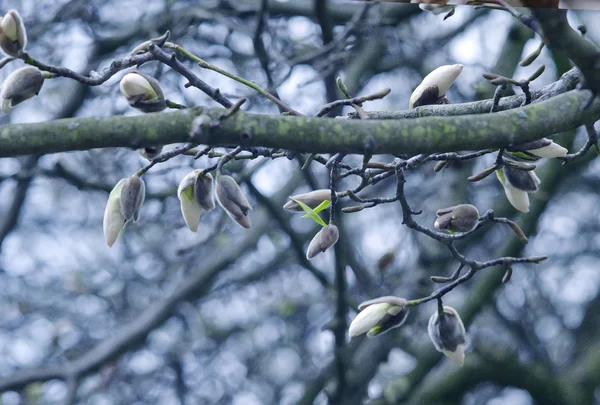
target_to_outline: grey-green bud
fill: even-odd
[[[463,204],[438,210],[436,213],[438,217],[435,222],[434,225],[436,229],[442,229],[457,232],[467,232],[473,230],[477,225],[479,218],[479,214],[478,210],[475,206],[468,204]]]
[[[7,56],[18,58],[20,52],[24,50],[27,43],[27,37],[25,27],[19,13],[15,9],[10,9],[5,16],[0,18],[0,47]]]
[[[307,250],[307,259],[311,259],[321,253],[325,251],[332,246],[338,241],[339,235],[339,231],[336,225],[330,224],[321,229],[312,239]]]
[[[16,70],[8,76],[2,86],[1,99],[2,97],[2,109],[4,113],[9,113],[15,106],[28,99],[38,94],[41,89],[44,82],[44,79],[40,70],[36,67],[31,66],[27,66]]]
[[[136,108],[145,113],[156,112],[162,111],[167,108],[164,94],[157,80],[152,77],[137,71],[126,74],[120,81],[120,90],[132,107]]]
[[[250,228],[251,224],[247,214],[253,208],[247,200],[240,187],[231,176],[218,174],[216,181],[216,194],[219,205],[223,208],[230,218],[231,218],[244,228]]]

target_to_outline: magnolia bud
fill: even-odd
[[[317,255],[323,252],[335,244],[338,240],[339,236],[339,232],[337,226],[330,224],[321,229],[313,238],[310,243],[308,248],[306,257],[310,260]]]
[[[252,208],[239,186],[231,176],[218,174],[216,181],[216,194],[219,205],[223,208],[230,218],[234,220],[240,225],[245,228],[250,228],[251,224],[247,215]]]
[[[462,71],[464,65],[460,64],[455,64],[453,65],[447,65],[439,67],[427,75],[419,85],[413,92],[410,98],[409,105],[409,109],[424,105],[439,104],[446,102],[445,97],[446,92]]]
[[[139,211],[145,199],[145,184],[143,180],[136,175],[134,175],[126,179],[121,191],[120,205],[121,211],[126,223],[132,221],[137,221],[139,218]]]
[[[501,170],[497,170],[496,174],[503,187],[508,200],[515,209],[525,213],[529,212],[529,201],[528,192],[534,192],[538,190],[538,187],[541,181],[535,173],[534,171],[525,171],[513,169],[509,167],[505,166]]]
[[[466,334],[464,325],[458,313],[454,308],[447,306],[443,306],[443,313],[440,315],[437,310],[430,318],[428,326],[428,333],[436,349],[441,352],[453,361],[459,366],[463,365],[465,356],[463,347],[466,342]]]
[[[349,334],[351,338],[367,332],[367,337],[372,337],[380,335],[394,328],[401,326],[406,320],[410,309],[406,305],[407,301],[403,298],[391,296],[386,296],[361,303],[358,308],[360,312],[358,314],[351,323],[349,329]]]
[[[108,246],[111,247],[117,239],[119,234],[125,223],[125,219],[121,210],[121,192],[126,181],[126,179],[121,179],[115,186],[110,193],[105,210],[103,222],[103,227],[105,240]]]
[[[131,106],[140,110],[145,113],[163,111],[166,107],[166,101],[163,93],[157,80],[152,77],[140,72],[132,72],[125,75],[120,82],[120,90]]]
[[[213,196],[213,179],[210,173],[205,173],[207,174],[197,176],[194,185],[194,196],[196,200],[199,204],[204,210],[209,211],[215,209],[215,204]]]
[[[286,210],[296,212],[303,212],[303,210],[298,203],[293,200],[298,200],[313,209],[315,208],[325,201],[330,201],[331,197],[331,189],[320,189],[309,192],[288,197],[291,199],[282,207]]]
[[[564,157],[568,153],[568,149],[565,148],[558,144],[551,141],[549,145],[534,149],[527,150],[527,152],[539,157],[544,158],[549,158]]]
[[[438,217],[435,222],[434,225],[436,229],[442,229],[459,232],[467,232],[473,230],[477,225],[479,218],[479,212],[475,206],[468,204],[463,204],[439,210],[435,213]]]
[[[38,94],[44,82],[44,79],[41,72],[38,68],[31,66],[27,66],[16,70],[7,77],[2,87],[1,97],[2,101],[2,110],[6,113],[10,112],[18,104]]]
[[[150,146],[152,147],[148,147],[137,149],[137,152],[143,157],[149,160],[152,160],[158,156],[162,151],[163,147],[161,146]]]
[[[15,10],[11,8],[3,18],[0,18],[0,46],[2,50],[7,56],[18,57],[20,52],[24,50],[27,43],[27,37],[25,27],[19,13]]]
[[[199,170],[194,170],[185,176],[183,180],[180,182],[177,193],[180,203],[181,211],[185,222],[189,229],[193,232],[197,231],[201,214],[201,206],[196,200],[194,194],[194,186]]]

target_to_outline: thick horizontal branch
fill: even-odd
[[[590,124],[600,119],[600,100],[596,99],[588,108],[584,108],[590,99],[590,91],[574,90],[546,100],[517,109],[490,114],[432,117],[397,120],[346,120],[340,119],[251,114],[240,111],[214,128],[202,131],[192,141],[213,146],[258,146],[314,153],[334,153],[411,154],[503,148],[574,129],[582,125]],[[90,118],[75,118],[42,123],[0,126],[0,157],[30,154],[40,154],[111,147],[137,147],[190,141],[190,131],[193,119],[200,115],[209,115],[213,122],[223,115],[223,110],[195,108],[169,113],[156,113],[130,117],[119,116]]]

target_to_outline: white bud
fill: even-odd
[[[366,333],[368,337],[372,337],[380,335],[392,329],[400,326],[406,321],[409,311],[404,298],[390,296],[386,296],[364,302],[359,305],[359,312],[350,325],[349,330],[350,338]]]
[[[463,64],[455,64],[453,65],[446,65],[439,67],[428,74],[413,92],[410,98],[409,105],[409,109],[423,105],[436,104],[440,103],[449,88],[463,70]]]
[[[186,175],[180,183],[178,189],[177,194],[180,201],[181,212],[185,222],[188,227],[192,232],[196,232],[198,228],[202,209],[200,205],[196,200],[194,196],[194,186],[199,170],[194,170]]]
[[[298,200],[313,209],[315,208],[325,201],[330,201],[331,197],[331,189],[320,189],[288,197],[291,199],[282,207],[286,210],[296,212],[304,212],[298,203],[293,200]]]
[[[529,204],[530,206],[528,191],[515,187],[515,184],[511,183],[508,179],[506,167],[496,171],[496,175],[503,187],[508,200],[515,209],[524,213],[529,212]],[[529,186],[534,185],[534,189],[530,192],[536,191],[541,182],[537,175],[532,171],[524,172],[531,178],[527,181],[532,183],[527,185]],[[519,187],[524,187],[526,183],[519,185]],[[510,169],[509,170],[519,171],[520,170]]]
[[[1,98],[2,100],[2,109],[4,113],[8,113],[18,104],[38,94],[41,89],[44,82],[44,79],[41,72],[38,68],[31,66],[27,66],[18,69],[11,73],[6,79],[2,86]]]
[[[237,222],[241,226],[245,228],[250,228],[251,224],[248,215],[249,212],[252,208],[239,186],[231,176],[218,174],[216,182],[216,194],[219,205],[223,208],[230,218]]]
[[[460,367],[464,364],[464,345],[466,342],[466,334],[464,325],[458,313],[454,308],[447,306],[443,306],[443,313],[440,315],[437,310],[430,318],[428,326],[428,333],[436,349],[441,352],[453,361]]]
[[[152,77],[140,72],[132,72],[125,75],[120,82],[120,90],[131,106],[147,113],[161,111],[166,108],[166,101],[163,93],[157,80]]]
[[[548,145],[537,149],[528,150],[527,152],[542,158],[549,158],[564,157],[568,153],[568,149],[567,149],[556,143],[552,142]]]
[[[125,219],[121,211],[121,192],[126,180],[127,179],[121,179],[115,186],[110,193],[105,210],[103,222],[103,227],[105,240],[108,246],[111,247],[119,236],[119,234],[125,223]]]
[[[7,56],[18,57],[20,52],[25,49],[27,42],[26,30],[20,15],[16,10],[12,9],[11,8],[3,18],[0,18],[0,47]]]
[[[308,248],[306,257],[310,260],[319,254],[325,251],[332,246],[338,241],[339,235],[339,231],[336,225],[330,224],[321,229],[313,238],[310,243]]]

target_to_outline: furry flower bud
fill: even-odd
[[[298,203],[293,200],[298,200],[313,209],[315,208],[325,201],[330,201],[331,197],[331,189],[320,189],[288,197],[291,199],[282,207],[286,210],[294,212],[304,212]]]
[[[121,212],[121,192],[126,180],[127,179],[121,179],[115,186],[110,193],[105,210],[103,224],[104,235],[106,243],[110,247],[113,245],[125,223],[125,219]]]
[[[351,338],[357,336],[366,332],[368,337],[372,337],[380,335],[394,328],[401,326],[406,320],[410,309],[406,305],[407,301],[403,298],[391,296],[385,296],[372,300],[366,301],[360,304],[358,308],[360,312],[358,314],[351,323],[349,329],[349,334]]]
[[[201,175],[202,170],[194,170],[187,174],[180,183],[178,189],[178,197],[180,201],[182,214],[189,229],[196,233],[198,227],[202,209],[209,211],[215,208],[212,190],[212,176],[208,173]]]
[[[466,342],[466,334],[464,325],[458,313],[454,308],[447,306],[443,306],[443,311],[441,315],[436,311],[430,318],[428,326],[428,333],[436,349],[441,352],[453,361],[460,367],[464,364],[464,345]]]
[[[10,9],[5,16],[0,18],[0,47],[7,56],[14,57],[18,57],[20,52],[24,50],[27,43],[27,37],[25,27],[19,13],[15,9]]]
[[[251,224],[249,219],[248,214],[252,207],[247,200],[240,187],[231,176],[218,174],[216,181],[216,194],[219,205],[223,208],[230,218],[231,218],[244,228],[250,228]]]
[[[139,218],[139,212],[145,199],[145,183],[139,176],[133,175],[125,180],[121,191],[120,204],[121,212],[125,220],[125,224],[133,220],[135,223]]]
[[[532,192],[536,192],[541,181],[533,171],[523,171],[504,166],[501,170],[497,170],[496,174],[503,187],[508,200],[515,209],[525,213],[529,212],[529,198],[528,193]]]
[[[339,235],[339,231],[336,225],[330,224],[321,229],[313,238],[310,243],[308,248],[306,257],[310,260],[319,254],[325,251],[332,246],[338,241]]]
[[[145,113],[163,111],[166,107],[166,101],[162,90],[157,80],[152,77],[140,72],[132,72],[125,75],[120,82],[120,90],[132,107],[136,108]]]
[[[468,204],[462,204],[460,205],[454,206],[447,208],[441,209],[436,212],[437,218],[433,226],[437,229],[443,229],[456,232],[467,232],[473,230],[477,225],[479,217],[479,212],[475,206]]]
[[[121,231],[127,223],[138,220],[139,216],[139,212],[145,198],[145,184],[142,179],[135,175],[128,178],[122,179],[117,183],[109,195],[104,215],[103,226],[105,241],[110,248],[118,237]]]
[[[2,105],[2,109],[4,113],[8,113],[18,104],[38,94],[44,82],[44,79],[41,72],[38,68],[31,66],[27,66],[16,70],[9,75],[3,84],[1,93]]]
[[[445,97],[446,92],[463,70],[463,64],[455,64],[453,65],[446,65],[439,67],[428,74],[413,92],[410,98],[409,105],[409,109],[424,105],[448,103]]]

